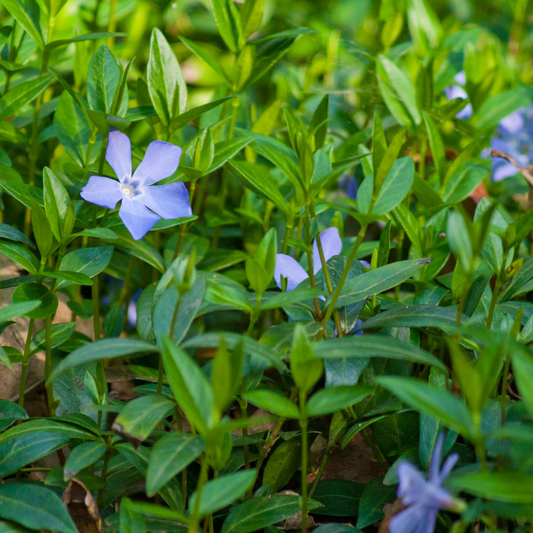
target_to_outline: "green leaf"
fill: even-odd
[[[157,441],[151,454],[146,479],[146,492],[149,497],[153,496],[171,479],[195,460],[205,449],[205,442],[201,437],[193,435],[189,433],[173,432],[165,435]]]
[[[276,447],[269,457],[264,470],[262,484],[264,486],[269,485],[269,494],[274,494],[286,486],[301,464],[301,456],[302,452],[301,441],[301,437],[298,436],[282,442]]]
[[[18,230],[7,224],[0,223],[0,239],[5,239],[13,241],[17,241],[27,245],[31,247],[35,247],[31,241],[28,237]]]
[[[137,398],[127,403],[118,416],[112,426],[112,430],[122,436],[124,436],[129,440],[139,444],[147,439],[157,424],[171,412],[174,407],[174,402],[163,396],[159,395],[150,395]]]
[[[386,151],[381,158],[379,166],[373,168],[376,168],[375,173],[374,186],[377,192],[379,192],[384,184],[385,179],[389,174],[394,164],[397,159],[405,139],[405,129],[402,129],[395,135]]]
[[[226,73],[223,69],[218,60],[214,57],[204,48],[198,44],[191,41],[180,35],[180,39],[187,48],[208,65],[229,85],[231,85],[231,81]]]
[[[72,449],[72,450],[67,458],[64,468],[65,481],[75,476],[77,473],[93,464],[103,456],[107,449],[107,444],[100,442],[87,442],[79,445]]]
[[[233,15],[230,4],[233,0],[211,0],[211,4],[218,29],[221,36],[231,52],[235,53],[239,51],[240,29],[237,25],[237,20]]]
[[[173,52],[160,29],[154,28],[151,34],[149,55],[147,69],[147,80],[150,97],[153,105],[162,123],[168,126],[177,117],[186,111],[187,105],[187,86],[179,64]]]
[[[12,520],[34,530],[52,530],[62,533],[77,533],[77,529],[60,499],[53,490],[34,484],[19,483],[0,486],[0,517],[8,520]]]
[[[316,297],[326,296],[326,292],[319,289],[305,288],[297,288],[291,291],[279,292],[267,292],[263,294],[261,302],[261,310],[274,309],[296,304],[297,303],[310,300]]]
[[[309,417],[326,415],[344,409],[361,401],[371,394],[374,389],[366,385],[356,385],[352,386],[342,386],[323,389],[314,394],[308,401],[307,406],[307,413]]]
[[[93,56],[90,61],[87,79],[87,100],[91,110],[109,114],[113,112],[112,106],[115,94],[119,84],[120,76],[120,68],[112,53],[106,45],[102,45]]]
[[[315,356],[325,359],[354,358],[373,358],[373,357],[394,359],[410,361],[437,367],[446,373],[448,373],[447,367],[437,358],[431,354],[409,343],[391,337],[380,335],[372,335],[366,334],[339,339],[325,340],[314,344]]]
[[[59,271],[64,272],[74,272],[84,274],[91,278],[103,271],[108,265],[111,260],[113,253],[113,246],[103,246],[105,247],[85,248],[75,250],[67,254],[63,259],[60,266]],[[71,284],[65,281],[59,283],[57,287],[58,289]]]
[[[425,413],[436,418],[452,429],[459,432],[469,440],[474,441],[477,433],[473,418],[464,402],[454,396],[450,392],[438,389],[418,380],[409,378],[388,376],[376,378],[379,384],[392,392],[404,402],[420,412]]]
[[[342,479],[323,479],[319,481],[313,494],[313,498],[325,506],[315,510],[314,514],[330,516],[345,517],[353,517],[356,513],[365,485],[348,480]],[[341,530],[337,531],[333,531],[330,533],[344,533]],[[356,530],[352,528],[352,533]],[[335,526],[341,526],[339,523]]]
[[[75,350],[59,363],[52,373],[48,381],[51,382],[61,374],[67,370],[76,366],[91,362],[100,360],[135,356],[159,351],[154,345],[136,339],[132,339],[110,338],[112,339],[103,339],[81,347]]]
[[[533,414],[533,360],[529,354],[529,350],[516,348],[513,352],[512,358],[515,378],[517,382],[519,392],[529,412]]]
[[[63,242],[63,239],[69,236],[72,230],[75,218],[74,211],[74,204],[71,200],[64,186],[53,172],[47,166],[43,170],[43,179],[45,211],[53,234],[59,243]]]
[[[467,473],[460,476],[454,477],[448,482],[455,490],[459,490],[467,492],[471,494],[491,500],[514,503],[533,503],[533,476],[528,475],[516,470],[509,472],[477,472]]]
[[[33,275],[37,274],[39,267],[39,262],[34,254],[21,245],[9,242],[0,242],[0,253],[11,259]]]
[[[52,80],[51,76],[45,76],[35,80],[31,80],[18,84],[7,92],[0,100],[0,121],[3,121],[9,118],[19,110],[23,106],[30,102],[49,86]]]
[[[222,340],[212,364],[212,375],[217,378],[211,380],[215,406],[221,416],[231,403],[238,388],[242,381],[241,379],[244,355],[243,348],[243,344],[239,344],[235,349],[231,351],[226,348],[225,344]]]
[[[382,185],[372,213],[374,215],[382,215],[387,213],[396,207],[405,197],[408,193],[413,183],[414,177],[414,164],[411,157],[404,157],[395,161],[390,170]],[[365,214],[369,214],[374,183],[373,173],[364,179],[359,189],[357,197],[357,206],[359,211]]]
[[[50,272],[45,272],[46,277],[65,281],[79,285],[91,286],[94,282],[86,275],[81,273],[62,271],[54,271]]]
[[[17,420],[21,420],[29,418],[28,416],[23,408],[17,404],[8,400],[0,399],[0,431],[4,430]]]
[[[383,519],[384,517],[383,506],[387,503],[393,503],[396,498],[396,487],[392,486],[387,486],[383,484],[383,477],[378,477],[369,482],[365,487],[360,499],[358,518],[356,526],[357,530],[362,529]]]
[[[225,507],[245,494],[252,486],[255,480],[256,475],[256,471],[252,469],[227,475],[208,482],[203,487],[200,500],[198,512],[202,516],[215,512]],[[195,509],[197,494],[196,492],[192,494],[189,503],[189,509]]]
[[[467,198],[472,191],[489,175],[491,168],[491,160],[474,159],[466,161],[460,164],[456,171],[448,181],[442,196],[444,202],[449,204],[458,203]]]
[[[129,34],[118,32],[96,32],[94,33],[90,33],[79,35],[66,39],[62,39],[53,41],[46,44],[45,49],[49,52],[54,49],[60,46],[67,45],[73,43],[82,42],[90,40],[97,40],[102,38],[115,37],[127,37]]]
[[[284,418],[299,419],[300,415],[297,406],[289,400],[283,396],[274,392],[266,390],[257,390],[247,393],[243,396],[247,401],[260,408],[273,413]]]
[[[27,318],[40,319],[44,319],[52,315],[56,312],[58,305],[58,300],[55,294],[51,292],[43,285],[39,283],[23,283],[16,288],[12,295],[12,300],[13,304],[40,301],[40,305],[32,311],[26,313]]]
[[[336,303],[336,307],[341,307],[350,303],[358,302],[376,294],[386,291],[402,283],[408,279],[416,272],[422,268],[432,260],[424,258],[402,261],[386,265],[377,269],[366,272],[347,281],[342,288],[341,295]],[[329,305],[331,298],[331,294],[325,302]]]
[[[524,105],[524,103],[531,99],[532,93],[531,88],[527,86],[521,86],[490,96],[482,105],[474,116],[476,122],[476,126],[480,129],[491,129],[498,124],[501,120],[514,112]]]
[[[13,318],[26,316],[30,312],[40,306],[41,304],[40,300],[37,299],[33,301],[26,301],[19,303],[14,303],[0,308],[0,323],[2,323],[13,319]]]
[[[241,504],[234,506],[225,520],[222,527],[222,533],[252,533],[268,527],[300,512],[300,496],[284,494],[284,495],[276,494],[272,496],[251,499]],[[308,500],[308,507],[310,511],[319,508],[321,504],[313,500]]]
[[[322,376],[324,368],[323,361],[315,356],[313,350],[313,346],[309,340],[307,332],[305,328],[302,324],[298,324],[294,331],[293,341],[290,356],[291,373],[295,383],[302,393],[306,394],[311,391],[314,386]]]
[[[167,377],[172,390],[177,401],[192,425],[196,427],[200,434],[205,434],[207,430],[212,427],[215,417],[214,403],[212,390],[205,376],[196,364],[183,350],[178,347],[167,337],[163,337],[162,354]]]
[[[182,127],[200,117],[207,112],[219,106],[229,100],[239,97],[239,95],[231,95],[226,97],[215,100],[206,104],[202,105],[181,113],[178,117],[174,118],[171,124],[172,129],[176,130]]]
[[[428,134],[431,151],[435,168],[441,182],[445,176],[446,168],[445,148],[439,131],[430,115],[423,111],[422,113]]]
[[[260,165],[243,161],[232,161],[226,165],[236,178],[246,187],[273,202],[279,210],[288,215],[289,211],[289,207],[286,201],[280,192],[278,183],[272,177],[268,169]]]
[[[129,232],[125,231],[117,231],[118,240],[114,244],[114,248],[121,250],[138,258],[147,264],[151,265],[161,273],[165,270],[163,259],[159,253],[146,239],[138,240],[134,240]]]
[[[264,0],[245,0],[243,3],[240,14],[242,31],[241,40],[241,46],[245,43],[247,38],[261,27],[263,17],[264,5]]]
[[[3,0],[3,5],[7,10],[21,25],[32,38],[40,49],[44,51],[44,41],[39,21],[40,17],[40,11],[38,3],[34,0]]]
[[[9,439],[3,439],[0,443],[0,477],[5,477],[15,472],[26,465],[43,457],[62,447],[70,440],[70,436],[59,433],[47,432],[43,428],[43,432],[23,434]],[[10,518],[2,514],[2,505],[0,504],[0,517]],[[5,487],[0,487],[0,501],[2,503],[1,493],[1,489]],[[20,426],[16,426],[9,431]]]
[[[181,296],[175,286],[171,286],[162,294],[157,303],[153,315],[154,333],[159,343],[161,335],[170,335],[170,330],[176,305],[180,302],[172,334],[175,343],[179,344],[185,336],[191,325],[202,302],[206,288],[205,277],[199,276],[189,291]]]
[[[433,305],[413,304],[396,306],[365,321],[357,330],[373,328],[402,327],[437,327],[449,331],[456,327],[457,321],[457,309],[454,307],[441,307]]]
[[[76,322],[70,322],[66,323],[51,324],[50,348],[54,348],[62,344],[67,341],[76,328]],[[31,354],[44,350],[45,346],[45,337],[46,329],[42,328],[33,338],[30,346]]]

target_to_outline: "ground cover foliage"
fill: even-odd
[[[530,531],[533,526],[533,343],[531,167],[532,37],[528,27],[533,11],[527,0],[474,2],[449,0],[263,1],[2,0],[0,39],[0,255],[18,270],[1,278],[0,375],[16,376],[18,395],[0,390],[0,531],[240,532],[316,529],[319,533],[369,532]],[[23,347],[6,344],[6,332],[23,327]],[[29,370],[35,362],[43,379],[30,383]]]

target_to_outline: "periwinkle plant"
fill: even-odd
[[[526,180],[533,184],[530,121],[532,52],[526,26],[533,8],[528,2],[440,3],[424,0],[357,2],[210,0],[206,4],[46,0],[3,0],[0,10],[0,253],[3,257],[0,317],[0,529],[7,531],[75,531],[247,533],[284,529],[288,517],[305,533],[315,521],[317,533],[341,529],[374,533],[491,532],[519,533],[532,528],[531,420],[533,415],[532,209]],[[357,466],[343,459],[357,449]]]

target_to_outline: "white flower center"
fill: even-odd
[[[132,196],[133,192],[133,191],[130,187],[126,186],[123,186],[122,189],[124,194],[128,196]]]

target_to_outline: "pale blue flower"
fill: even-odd
[[[339,179],[338,184],[339,190],[344,192],[347,198],[354,200],[356,200],[357,194],[359,188],[359,184],[355,177],[351,176],[344,172]]]
[[[160,218],[173,219],[192,215],[188,191],[182,182],[156,186],[152,185],[170,176],[177,170],[181,154],[181,148],[170,143],[154,140],[148,147],[144,157],[132,176],[131,153],[131,146],[129,138],[118,130],[110,130],[106,158],[120,181],[100,176],[92,176],[81,192],[81,197],[87,201],[109,209],[114,209],[119,201],[123,201],[118,214],[135,241],[141,239],[154,225]]]
[[[442,488],[442,484],[451,472],[459,457],[456,453],[449,456],[440,471],[440,465],[444,442],[444,434],[440,434],[434,448],[430,464],[429,479],[425,478],[413,465],[405,461],[400,462],[397,473],[399,478],[398,497],[402,499],[403,503],[407,508],[396,515],[392,518],[389,527],[391,533],[433,533],[438,513],[442,509],[452,509],[457,508],[457,503],[449,492]]]

